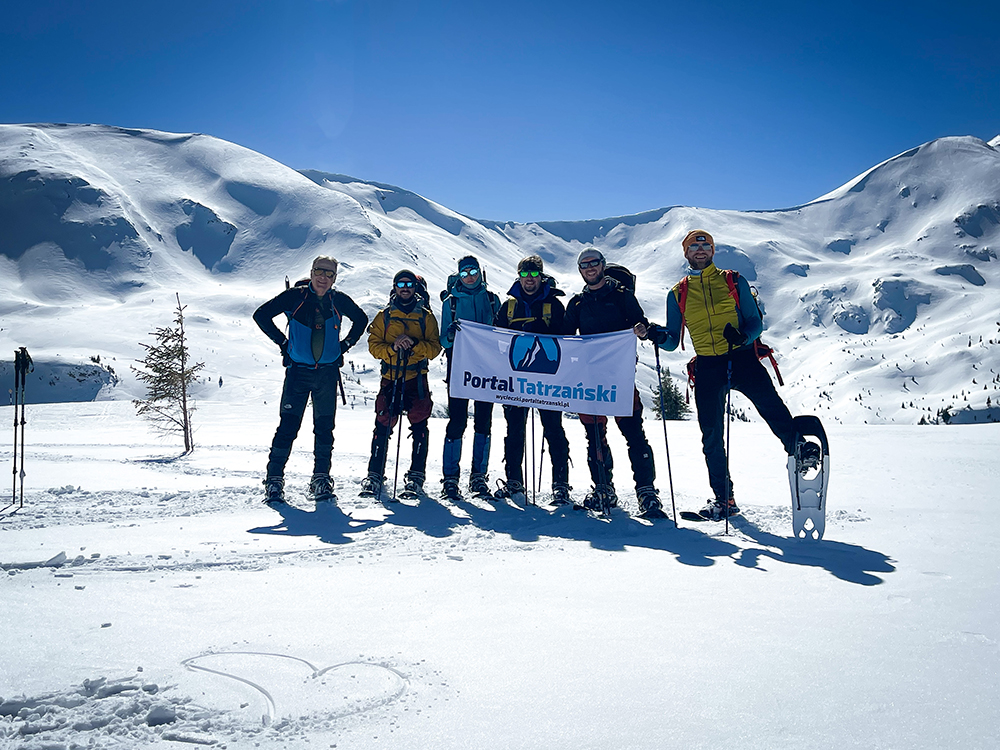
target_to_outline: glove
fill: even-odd
[[[446,331],[446,336],[449,341],[454,341],[456,334],[461,328],[459,320],[454,320],[449,326]]]
[[[658,346],[666,342],[667,338],[666,330],[661,326],[654,324],[650,324],[647,328],[646,339]]]
[[[292,361],[288,353],[288,343],[287,338],[283,343],[279,344],[279,349],[281,353],[282,357],[282,365],[287,368],[292,365]]]
[[[737,348],[743,345],[747,342],[747,336],[738,329],[734,327],[731,323],[727,323],[724,329],[723,335],[727,342],[731,344],[733,348]]]

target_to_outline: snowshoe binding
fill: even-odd
[[[370,473],[361,483],[361,490],[358,497],[379,499],[382,493],[384,482],[384,477]]]
[[[404,475],[404,485],[402,490],[398,495],[398,499],[410,501],[417,500],[424,494],[423,486],[424,478],[424,474],[415,472]]]
[[[263,501],[265,504],[272,505],[285,504],[284,489],[284,481],[283,477],[267,477],[263,481],[265,497]]]
[[[464,499],[459,488],[459,482],[457,477],[445,477],[442,481],[441,499],[456,501]]]
[[[664,511],[656,489],[651,486],[639,488],[637,491],[637,495],[639,507],[639,517],[646,519],[660,519],[667,518],[667,514]]]
[[[554,483],[552,487],[552,494],[551,505],[556,506],[560,506],[572,504],[570,493],[571,487],[565,483]]]
[[[492,500],[493,496],[489,489],[488,478],[485,473],[473,473],[470,477],[469,488],[470,494],[477,499],[484,500]]]
[[[317,503],[335,501],[336,497],[333,491],[334,487],[334,483],[329,474],[314,474],[309,485],[309,495],[311,499]]]
[[[498,488],[494,494],[488,499],[495,500],[503,500],[508,499],[519,505],[525,505],[527,502],[527,497],[524,485],[520,482],[515,480],[509,480],[507,481],[497,480]]]

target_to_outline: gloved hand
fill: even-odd
[[[742,332],[730,323],[727,323],[724,329],[723,335],[727,342],[731,344],[733,348],[737,348],[743,345],[747,342],[747,336]]]
[[[287,368],[292,365],[292,361],[288,353],[288,343],[287,338],[283,343],[279,344],[279,349],[281,353],[282,357],[282,365]]]
[[[449,326],[446,331],[446,336],[449,341],[454,341],[455,337],[457,333],[461,328],[460,321],[455,319]]]
[[[667,340],[667,334],[665,328],[656,324],[651,323],[647,328],[646,339],[658,346]]]

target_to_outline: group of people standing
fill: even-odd
[[[734,295],[713,262],[714,241],[709,233],[695,229],[682,242],[690,273],[668,294],[666,326],[651,325],[630,287],[607,274],[607,260],[599,250],[587,247],[576,260],[585,286],[564,305],[563,294],[537,254],[521,259],[505,302],[487,288],[484,269],[474,255],[461,258],[441,297],[440,319],[432,313],[424,279],[409,269],[395,273],[388,305],[371,319],[346,295],[334,288],[338,261],[325,255],[314,259],[309,277],[257,308],[253,319],[281,351],[285,368],[280,421],[272,442],[265,480],[265,503],[284,502],[284,470],[308,400],[312,395],[315,447],[310,496],[317,501],[332,499],[331,458],[338,386],[345,355],[367,329],[369,350],[382,366],[367,476],[362,481],[362,496],[382,497],[390,435],[404,413],[410,422],[411,454],[401,496],[417,497],[424,492],[432,399],[428,379],[428,363],[444,350],[450,381],[452,348],[462,321],[472,321],[521,332],[558,335],[593,334],[632,330],[636,336],[672,352],[687,326],[697,355],[695,396],[713,497],[702,513],[711,519],[737,513],[723,442],[724,398],[729,386],[746,394],[791,455],[796,447],[792,418],[753,351],[763,323],[746,281],[738,277]],[[488,478],[493,402],[474,401],[470,493],[478,498],[526,500],[524,460],[528,408],[503,405],[507,429],[504,441],[505,477],[491,493]],[[635,389],[632,414],[614,419],[627,444],[640,513],[649,517],[663,516],[652,451],[644,432],[641,401]],[[593,485],[583,501],[584,507],[604,512],[618,503],[613,477],[614,463],[607,439],[607,416],[580,414],[587,436],[587,461]],[[442,498],[461,499],[460,466],[469,411],[467,399],[449,398],[442,462]],[[552,504],[570,504],[569,447],[559,411],[541,409],[539,415],[552,466]],[[280,313],[288,319],[287,336],[273,322]]]

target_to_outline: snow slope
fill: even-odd
[[[250,324],[251,310],[306,270],[315,254],[333,254],[343,262],[338,284],[371,314],[382,305],[393,272],[409,266],[425,276],[436,295],[460,256],[472,253],[483,259],[492,288],[506,292],[518,257],[537,251],[567,291],[580,288],[574,258],[584,245],[593,245],[639,274],[638,294],[650,318],[663,320],[665,293],[684,271],[678,240],[692,227],[701,226],[716,235],[719,266],[736,268],[757,286],[766,312],[766,340],[779,350],[787,400],[798,410],[848,424],[915,423],[950,408],[959,422],[1000,419],[995,402],[1000,386],[1000,322],[996,314],[996,290],[1000,284],[1000,154],[993,145],[968,137],[938,139],[889,159],[845,185],[806,205],[761,213],[673,207],[627,217],[527,225],[473,220],[401,188],[318,172],[298,173],[262,155],[211,137],[95,126],[5,125],[0,127],[0,221],[9,229],[0,240],[0,347],[28,346],[37,359],[78,366],[98,357],[113,367],[120,381],[100,397],[126,399],[137,394],[127,363],[139,355],[150,330],[170,320],[174,292],[180,291],[192,317],[192,347],[210,372],[251,388],[275,364],[273,348]],[[645,346],[638,372],[644,396],[655,379],[652,354]],[[679,352],[665,361],[675,375],[682,372],[686,356]],[[58,401],[72,395],[35,393],[28,397]],[[362,390],[370,394],[371,381],[363,377]]]
[[[835,461],[826,539],[818,544],[793,540],[781,450],[762,424],[733,425],[734,476],[745,515],[726,536],[722,524],[648,524],[618,513],[610,523],[578,513],[423,498],[417,505],[382,506],[356,497],[372,424],[368,408],[340,411],[334,464],[339,503],[318,508],[303,498],[310,468],[307,436],[296,448],[288,474],[292,506],[278,513],[260,504],[259,476],[276,415],[227,399],[237,392],[224,387],[200,405],[198,449],[188,457],[151,439],[123,401],[29,406],[28,490],[24,509],[0,514],[0,748],[172,748],[196,745],[231,748],[742,748],[884,748],[982,750],[994,747],[1000,697],[1000,627],[995,616],[1000,574],[980,522],[995,507],[1000,427],[830,426]],[[677,507],[700,506],[707,488],[695,423],[669,423]],[[585,485],[584,430],[569,421],[575,492]],[[654,440],[661,490],[667,496],[662,441]],[[442,436],[444,420],[432,418],[431,435]],[[430,476],[440,473],[440,457],[432,451]],[[612,449],[623,457],[621,438],[612,434]]]

